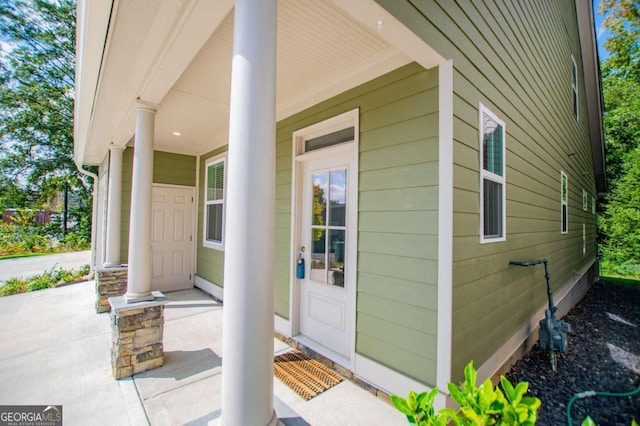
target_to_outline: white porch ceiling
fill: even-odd
[[[280,0],[278,9],[277,98],[278,119],[300,110],[295,105],[309,106],[305,99],[316,99],[316,95],[364,70],[376,67],[392,58],[396,60],[394,67],[410,61],[327,1],[299,0]],[[231,12],[198,54],[163,100],[157,115],[155,141],[156,149],[195,154],[204,153],[227,143],[233,34],[233,12]],[[183,136],[178,137],[171,135],[175,131],[181,132]]]
[[[184,0],[118,0],[112,15],[109,35],[83,157],[84,164],[97,164],[103,159],[110,144],[122,146],[131,142],[135,125],[135,98],[159,104],[155,132],[155,149],[195,155],[207,152],[227,143],[233,32],[233,3],[229,0]],[[278,0],[277,115],[281,119],[412,61],[378,34],[381,21],[365,26],[345,11],[341,0]],[[432,66],[442,59],[435,54]],[[172,132],[180,132],[181,136],[174,136]]]

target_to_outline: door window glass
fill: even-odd
[[[335,170],[312,173],[312,199],[311,251],[310,280],[344,288],[345,254],[345,248],[346,217],[347,205],[346,200],[347,170],[344,168]]]

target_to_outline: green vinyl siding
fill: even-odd
[[[291,218],[292,132],[359,107],[359,199],[356,352],[424,383],[435,384],[436,370],[437,293],[438,171],[438,69],[426,70],[416,64],[410,64],[339,95],[282,121],[277,125],[275,310],[278,315],[288,319],[289,309]]]
[[[187,186],[195,186],[196,176],[196,157],[188,155],[178,154],[159,151],[154,151],[153,183]],[[121,245],[120,250],[121,262],[126,263],[128,256],[129,226],[130,217],[133,155],[134,149],[129,147],[123,153],[122,199],[121,212]]]
[[[153,182],[160,184],[166,184],[186,186],[196,186],[196,164],[197,158],[194,156],[171,153],[159,151],[154,151],[154,159]]]
[[[452,376],[455,381],[461,378],[464,365],[471,359],[479,367],[546,303],[543,268],[509,267],[508,260],[526,260],[544,257],[549,260],[553,287],[555,291],[573,282],[595,261],[595,216],[582,210],[582,188],[591,196],[596,194],[592,163],[575,4],[571,1],[543,0],[532,2],[516,2],[501,0],[460,4],[442,1],[422,0],[375,0],[434,49],[454,63],[454,167],[453,315]],[[480,215],[478,111],[480,101],[506,124],[506,242],[479,244]],[[560,231],[560,170],[569,174],[569,231],[563,236]],[[572,55],[578,67],[578,121],[573,114],[572,80]],[[582,222],[586,225],[587,245],[586,255],[582,255]]]
[[[199,171],[199,188],[197,218],[197,231],[196,235],[197,241],[197,260],[196,275],[201,278],[223,288],[224,255],[224,251],[210,248],[204,247],[203,243],[204,233],[204,202],[205,198],[204,193],[206,186],[204,181],[206,173],[206,164],[208,160],[224,153],[227,151],[227,145],[200,156]]]

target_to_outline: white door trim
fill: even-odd
[[[348,154],[352,156],[351,163],[353,168],[353,172],[348,184],[348,191],[355,195],[353,199],[353,204],[348,213],[347,220],[349,224],[350,240],[353,242],[345,255],[348,267],[346,279],[351,283],[347,297],[347,325],[350,331],[350,365],[344,366],[351,369],[354,364],[355,355],[357,276],[357,255],[358,219],[359,129],[359,109],[357,108],[299,130],[295,131],[292,138],[292,183],[290,269],[290,278],[289,329],[291,337],[300,334],[300,286],[295,274],[296,261],[302,238],[301,233],[302,221],[298,212],[302,211],[303,189],[302,181],[304,168],[302,163],[337,156]],[[340,144],[327,148],[320,149],[304,154],[304,140],[309,139],[343,129],[354,126],[354,141]],[[279,326],[285,326],[284,321],[280,321]],[[331,358],[331,353],[323,354]]]
[[[151,188],[166,188],[189,189],[191,190],[191,194],[193,207],[192,217],[191,236],[192,241],[191,248],[191,261],[189,266],[190,268],[191,284],[193,287],[195,283],[196,261],[197,249],[196,244],[197,242],[196,233],[198,217],[197,195],[196,186],[157,183],[153,183]]]

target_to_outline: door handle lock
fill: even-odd
[[[305,246],[302,246],[299,253],[297,261],[296,271],[296,275],[297,279],[304,279],[305,277],[305,260],[303,255],[305,250]]]

